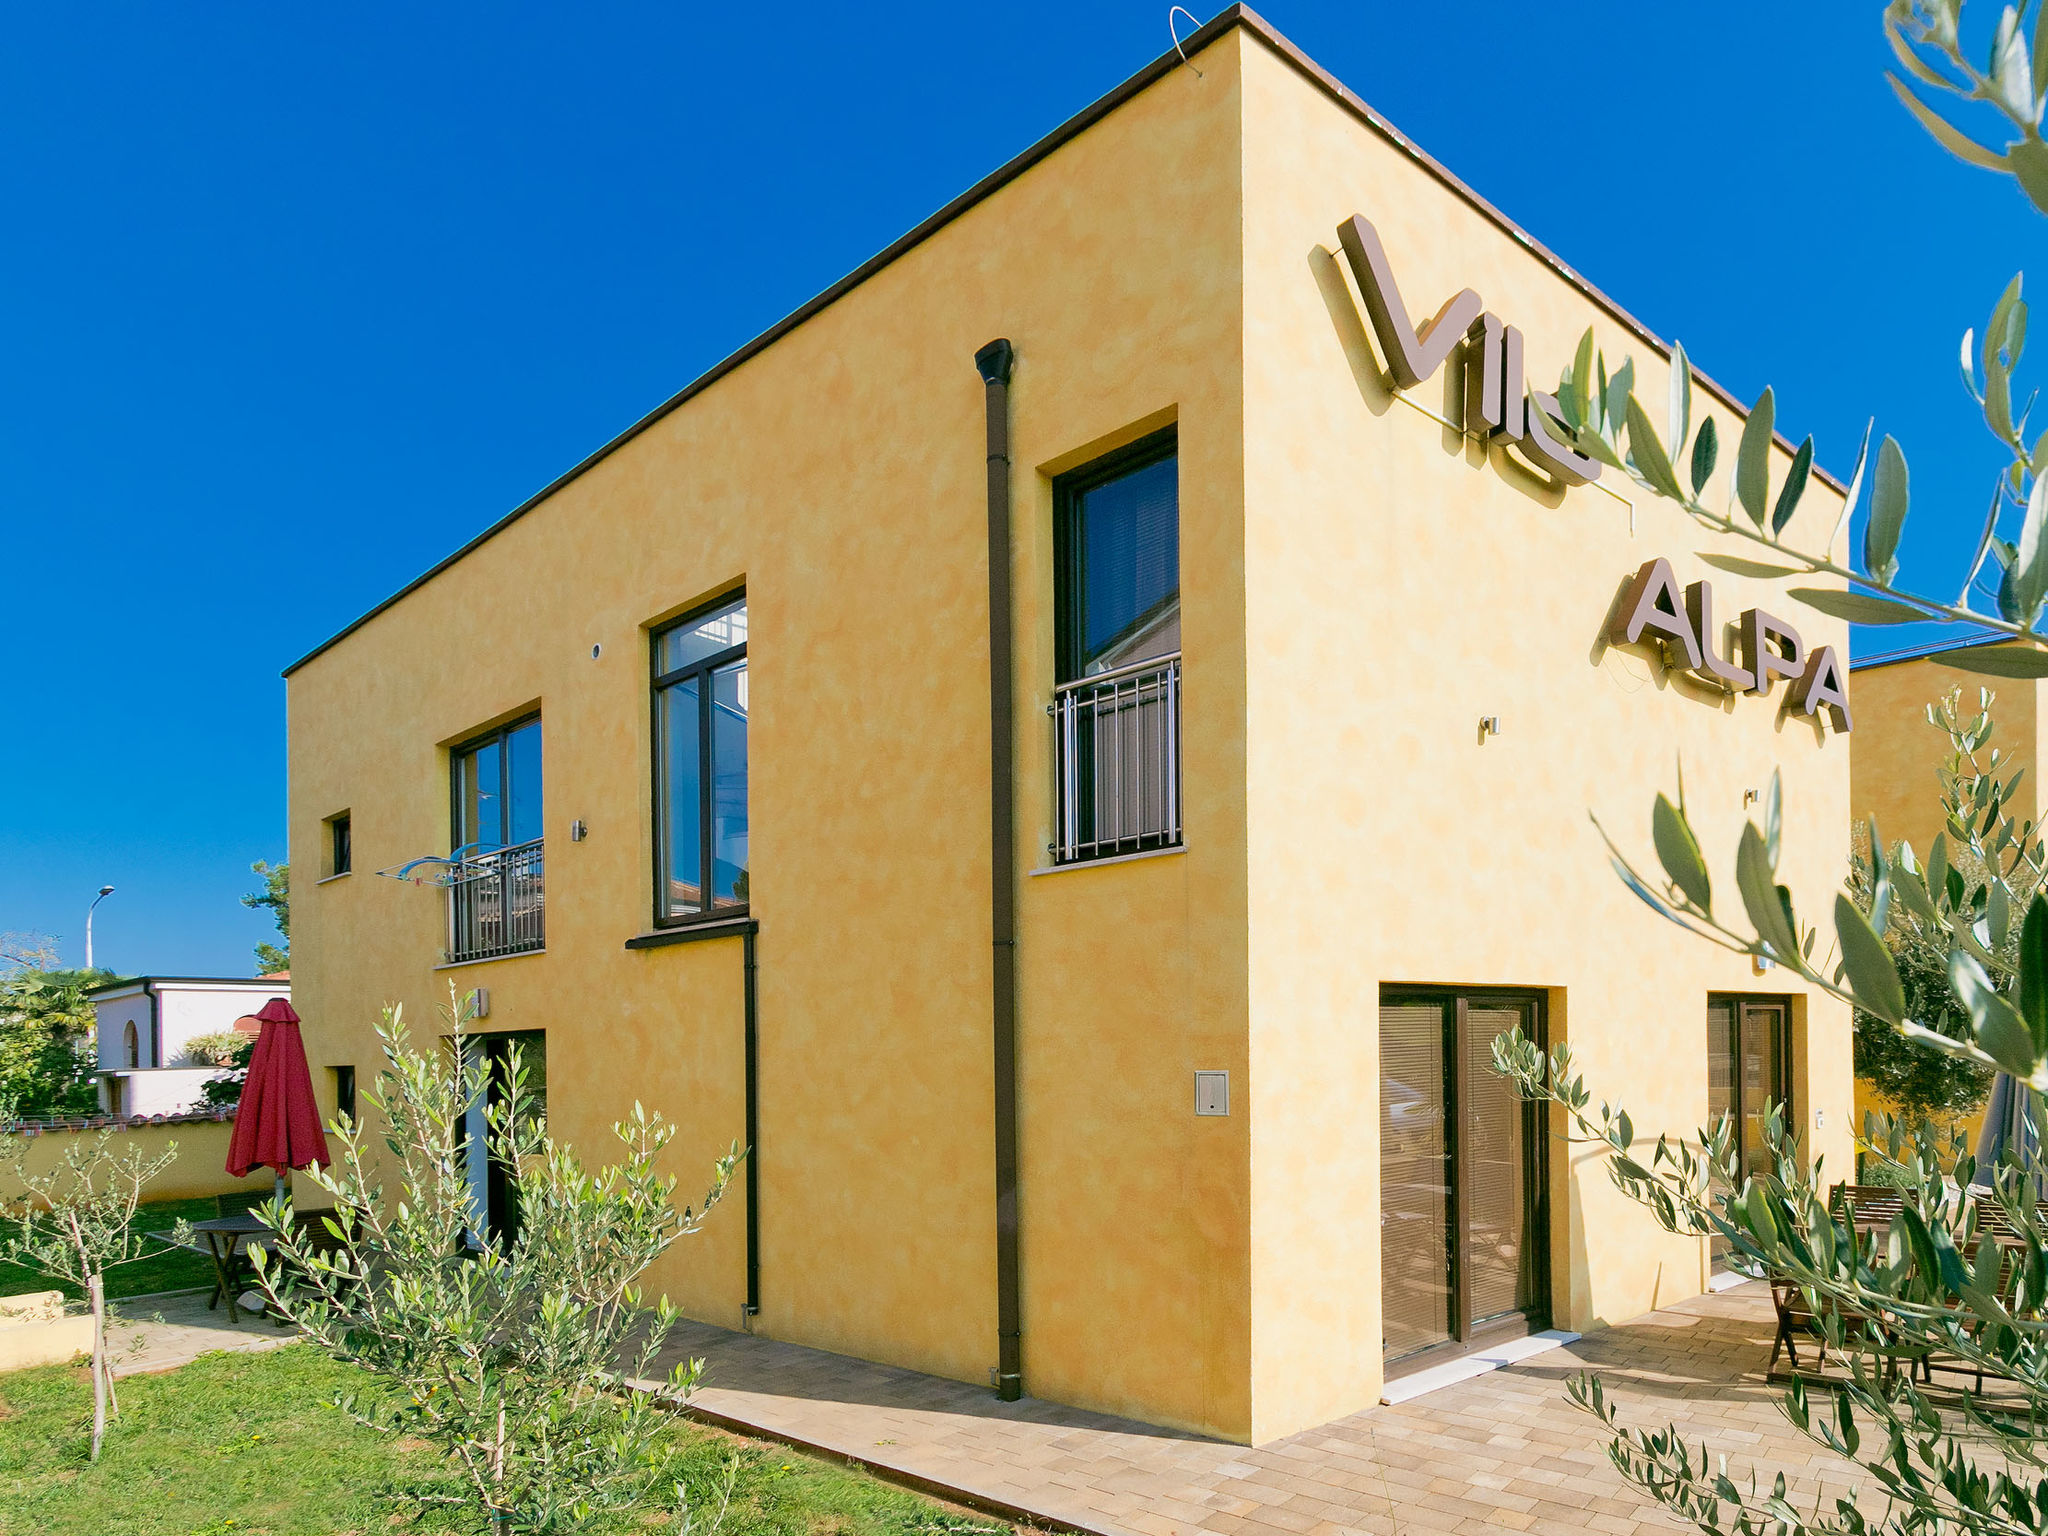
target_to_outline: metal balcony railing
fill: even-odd
[[[1056,784],[1055,863],[1067,863],[1176,846],[1181,843],[1180,744],[1181,657],[1174,653],[1060,685],[1047,709],[1053,720]]]
[[[460,857],[448,889],[448,961],[453,962],[484,959],[542,949],[545,943],[544,840],[538,839],[527,843]]]

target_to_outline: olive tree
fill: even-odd
[[[112,1143],[118,1132],[103,1131],[89,1141],[74,1137],[59,1160],[39,1172],[27,1168],[28,1140],[20,1135],[0,1136],[0,1183],[19,1192],[0,1204],[0,1256],[84,1292],[93,1322],[90,1368],[95,1391],[90,1459],[98,1460],[110,1411],[119,1414],[107,1340],[106,1272],[148,1255],[146,1240],[132,1228],[143,1189],[176,1159],[175,1141],[153,1157],[134,1144],[118,1152]],[[188,1240],[183,1222],[173,1240]]]
[[[703,1365],[692,1360],[649,1382],[678,1316],[665,1297],[649,1306],[635,1282],[676,1240],[694,1233],[723,1194],[742,1153],[736,1144],[719,1162],[701,1207],[676,1207],[676,1180],[656,1167],[676,1128],[638,1105],[615,1129],[621,1160],[594,1171],[545,1131],[515,1049],[495,1084],[467,1046],[468,1003],[451,1011],[445,1049],[413,1050],[399,1008],[387,1009],[378,1030],[385,1066],[363,1099],[379,1133],[342,1116],[332,1126],[340,1157],[310,1178],[334,1200],[332,1210],[296,1218],[288,1200],[272,1202],[273,1253],[257,1252],[259,1282],[276,1309],[336,1358],[358,1364],[380,1380],[380,1391],[343,1395],[337,1403],[366,1425],[425,1438],[449,1457],[494,1532],[554,1530],[647,1489],[661,1470],[656,1444],[669,1408],[684,1401]],[[512,1191],[516,1220],[492,1230],[472,1191],[472,1151],[495,1163]],[[472,1148],[473,1111],[483,1107],[482,1147]]]

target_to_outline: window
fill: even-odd
[[[1379,1020],[1383,1357],[1395,1375],[1549,1325],[1544,1121],[1539,1106],[1523,1102],[1491,1066],[1493,1041],[1512,1027],[1544,1045],[1545,1011],[1543,996],[1532,992],[1383,987]]]
[[[480,1229],[506,1249],[516,1240],[520,1223],[516,1174],[489,1147],[488,1110],[514,1110],[534,1123],[544,1124],[547,1104],[547,1068],[545,1031],[521,1031],[468,1037],[464,1043],[470,1072],[477,1091],[465,1114],[463,1130],[466,1169],[473,1209],[481,1218]],[[513,1093],[515,1060],[520,1079],[516,1106]]]
[[[463,852],[487,852],[540,840],[543,830],[542,737],[538,716],[498,729],[456,750],[452,755],[454,845]]]
[[[1059,651],[1058,681],[1065,683],[1180,651],[1177,437],[1170,429],[1062,478],[1056,484]]]
[[[1177,847],[1182,842],[1179,746],[1181,666],[1177,438],[1169,429],[1055,482],[1056,678],[1053,705],[1057,796],[1054,859],[1062,863]]]
[[[655,923],[670,925],[710,915],[734,915],[746,911],[749,895],[747,608],[741,596],[653,635],[656,854]]]
[[[1773,1103],[1784,1106],[1790,1123],[1791,1050],[1788,1001],[1782,998],[1715,995],[1709,997],[1707,1014],[1708,1106],[1709,1125],[1729,1116],[1742,1172],[1748,1176],[1762,1176],[1771,1172],[1766,1132],[1768,1110]],[[1710,1245],[1715,1268],[1727,1266],[1727,1241],[1716,1234]]]
[[[349,813],[344,812],[329,819],[327,823],[328,835],[328,873],[329,877],[350,873],[352,866],[351,822]]]
[[[124,1028],[123,1047],[125,1065],[130,1069],[139,1069],[139,1036],[136,1024],[132,1020],[127,1022]]]
[[[451,830],[457,879],[449,887],[447,961],[466,962],[540,950],[545,947],[542,742],[540,718],[528,717],[473,740],[451,754]]]
[[[342,1065],[331,1068],[334,1075],[337,1117],[345,1117],[352,1122],[356,1119],[356,1068],[352,1065]]]

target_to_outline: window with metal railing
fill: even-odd
[[[1055,481],[1056,685],[1048,710],[1054,729],[1055,827],[1051,849],[1055,862],[1066,863],[1176,847],[1182,842],[1180,604],[1176,433],[1168,428]]]
[[[542,949],[545,945],[544,840],[535,839],[522,845],[461,856],[448,889],[448,961],[453,962],[485,959]]]
[[[1055,726],[1056,829],[1052,852],[1056,862],[1072,862],[1177,846],[1181,841],[1179,734],[1181,661],[1177,653],[1059,686],[1049,710]]]
[[[537,950],[545,946],[542,731],[540,718],[529,716],[476,738],[451,752],[452,825],[456,844],[444,882],[447,887],[448,962],[479,960]]]

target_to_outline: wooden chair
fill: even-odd
[[[1773,1275],[1770,1280],[1771,1295],[1777,1323],[1772,1352],[1766,1372],[1767,1379],[1775,1373],[1780,1352],[1788,1354],[1792,1371],[1796,1373],[1800,1368],[1796,1349],[1795,1334],[1806,1333],[1814,1339],[1818,1353],[1816,1369],[1824,1369],[1826,1362],[1826,1342],[1818,1314],[1807,1304],[1799,1286]]]
[[[1904,1192],[1896,1187],[1839,1183],[1830,1191],[1829,1208],[1831,1216],[1858,1231],[1875,1231],[1887,1228],[1903,1208]]]

